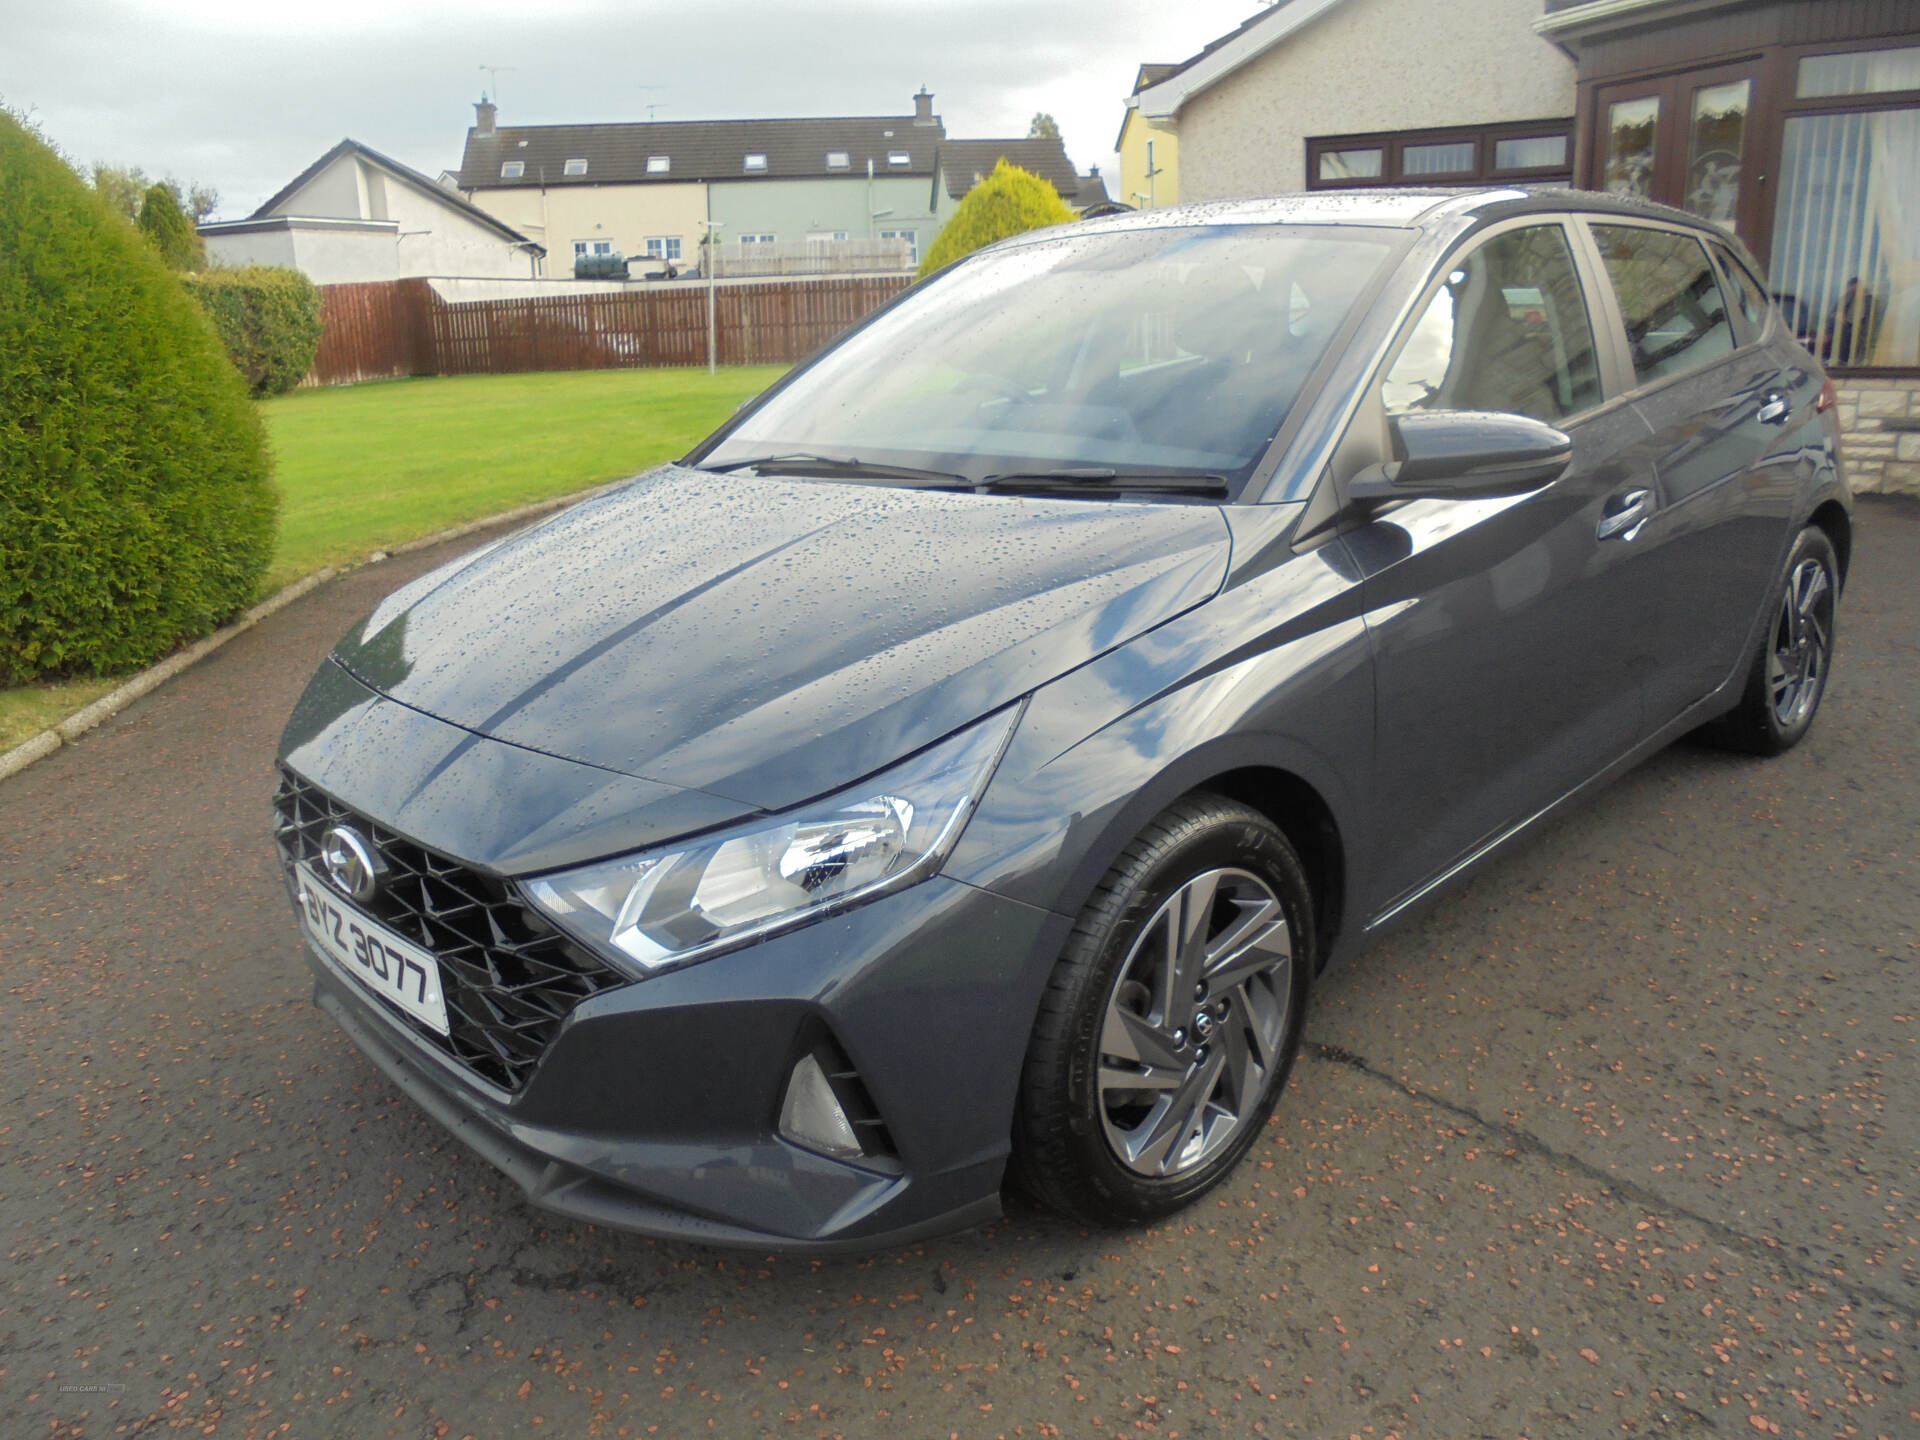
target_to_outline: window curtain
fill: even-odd
[[[1868,174],[1868,210],[1878,234],[1888,280],[1886,308],[1864,362],[1872,366],[1920,366],[1920,109],[1874,112],[1869,122],[1872,149],[1881,159]]]
[[[1775,292],[1798,336],[1830,366],[1920,366],[1920,109],[1791,117],[1787,120],[1773,241]]]

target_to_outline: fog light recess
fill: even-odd
[[[898,1172],[899,1161],[889,1130],[863,1080],[836,1039],[822,1028],[814,1028],[810,1046],[791,1072],[779,1119],[779,1133],[794,1143],[836,1159],[861,1161],[883,1172]]]
[[[778,1122],[781,1134],[794,1143],[837,1159],[858,1160],[865,1153],[850,1120],[815,1053],[807,1053],[793,1068]]]

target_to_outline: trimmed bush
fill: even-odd
[[[289,392],[311,371],[321,336],[321,298],[318,289],[304,273],[290,268],[258,266],[208,271],[181,277],[208,316],[255,397]]]
[[[272,550],[277,502],[263,430],[242,382],[206,318],[149,245],[37,137],[0,111],[0,685],[58,673],[106,674],[143,666],[234,615],[253,599]]]
[[[171,270],[184,271],[194,269],[204,263],[204,247],[193,222],[181,205],[173,189],[161,182],[150,186],[144,194],[136,224]]]
[[[929,248],[919,268],[919,276],[925,276],[986,245],[1036,228],[1074,221],[1076,215],[1051,184],[1040,177],[1001,158],[990,175],[971,190]]]

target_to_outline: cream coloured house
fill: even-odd
[[[211,264],[231,266],[261,264],[301,269],[317,284],[379,281],[421,276],[529,278],[541,274],[543,246],[423,174],[347,138],[327,152],[246,219],[199,226]]]
[[[1572,174],[1576,70],[1567,55],[1533,30],[1541,0],[1281,0],[1128,97],[1128,128],[1177,138],[1181,201],[1384,184],[1481,184],[1503,180],[1568,180]]]

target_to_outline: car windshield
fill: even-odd
[[[886,483],[975,482],[1022,476],[1119,480],[1205,476],[1224,485],[1244,482],[1283,423],[1328,343],[1395,244],[1392,233],[1351,227],[1234,225],[1065,233],[980,256],[936,278],[829,352],[745,419],[697,463],[709,469],[748,468],[757,460],[839,466],[842,475]],[[922,474],[888,476],[887,467],[910,467]]]

